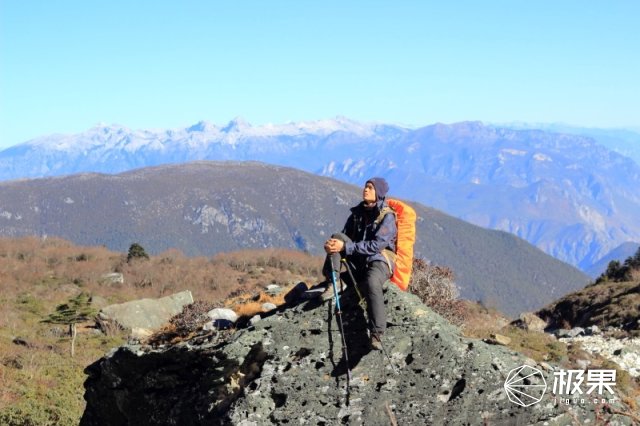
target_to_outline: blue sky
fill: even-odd
[[[438,122],[477,120],[489,122],[558,122],[593,127],[640,127],[640,1],[454,1],[227,1],[61,1],[0,0],[0,148],[13,145],[44,134],[80,132],[101,122],[136,128],[183,128],[203,119],[220,125],[239,115],[254,124],[323,119],[342,115],[353,119],[420,126]]]

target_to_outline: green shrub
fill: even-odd
[[[32,377],[33,373],[26,370],[20,370],[15,378],[14,389],[20,397],[17,402],[0,409],[0,425],[13,426],[58,426],[77,425],[84,409],[85,404],[82,393],[83,383],[86,377],[83,372],[83,366],[57,355],[48,354],[46,360],[41,353],[36,355],[38,367],[37,377]]]
[[[19,309],[37,315],[41,315],[44,309],[44,307],[41,300],[29,293],[23,293],[18,296],[16,301],[18,305]]]
[[[0,411],[0,424],[7,426],[56,426],[77,425],[78,421],[77,414],[72,412],[62,407],[51,407],[39,401],[31,399],[23,399],[20,403],[7,407]]]

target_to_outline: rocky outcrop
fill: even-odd
[[[548,329],[552,330],[557,329],[606,325],[618,327],[630,332],[635,331],[636,335],[640,334],[640,280],[624,282],[605,281],[593,284],[579,290],[566,295],[540,310],[536,314],[548,323]]]
[[[548,324],[534,313],[526,312],[519,315],[519,319],[511,323],[516,326],[524,329],[529,331],[544,332]]]
[[[118,348],[86,369],[85,398],[88,403],[80,425],[227,425],[301,424],[320,425],[347,424],[385,425],[568,424],[595,420],[594,406],[588,403],[568,406],[556,403],[550,390],[537,402],[525,407],[514,403],[503,387],[506,380],[513,381],[526,365],[543,370],[549,387],[553,381],[551,372],[510,349],[463,337],[457,329],[424,305],[414,296],[391,287],[385,290],[389,326],[384,338],[385,351],[370,351],[368,343],[365,318],[353,294],[346,294],[342,299],[344,329],[349,363],[345,362],[341,338],[332,302],[307,301],[288,308],[281,307],[224,340],[222,332],[211,331],[175,345],[155,347],[131,345]],[[606,414],[612,424],[630,424],[625,416]]]

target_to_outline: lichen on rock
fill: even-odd
[[[595,421],[595,406],[589,403],[567,406],[556,404],[554,396],[548,390],[538,403],[525,407],[512,403],[504,389],[505,381],[513,369],[535,362],[507,348],[464,337],[459,330],[420,302],[417,297],[389,285],[385,290],[388,327],[383,340],[385,351],[372,351],[369,346],[366,320],[354,293],[348,293],[342,296],[342,314],[349,361],[346,365],[333,303],[312,300],[274,310],[223,342],[217,341],[215,331],[201,334],[187,341],[165,347],[123,346],[87,368],[86,394],[87,406],[81,425],[168,424],[182,425],[345,424],[392,424],[392,419],[399,425],[449,424],[453,425],[498,424],[571,424],[575,419]],[[626,416],[609,415],[610,424],[631,424]],[[547,384],[552,382],[552,373],[537,365],[547,376]]]

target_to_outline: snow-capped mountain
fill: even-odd
[[[640,242],[640,166],[631,159],[602,146],[590,137],[528,129],[517,130],[468,122],[449,125],[437,124],[417,129],[381,124],[368,124],[340,118],[334,120],[254,126],[238,118],[222,127],[202,121],[188,128],[165,130],[132,130],[119,126],[100,125],[76,135],[51,135],[27,142],[0,152],[0,180],[58,175],[89,171],[113,173],[146,166],[200,160],[257,160],[278,165],[290,166],[361,185],[369,176],[380,175],[390,180],[391,194],[421,202],[478,225],[511,232],[527,240],[555,257],[585,270],[617,246],[628,241]]]
[[[98,125],[81,134],[44,136],[15,146],[0,152],[0,180],[53,176],[84,172],[95,172],[114,173],[147,166],[206,159],[219,160],[259,160],[281,165],[291,165],[304,169],[321,169],[325,163],[317,159],[330,160],[335,158],[333,151],[345,142],[358,152],[370,141],[385,142],[403,134],[408,130],[393,126],[364,124],[343,118],[277,125],[252,126],[240,118],[236,118],[224,126],[219,126],[203,121],[184,129],[154,130],[133,130],[117,125],[110,126]]]

